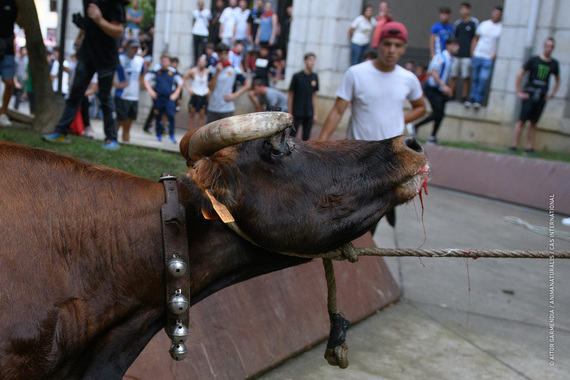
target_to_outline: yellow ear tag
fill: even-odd
[[[214,209],[224,223],[231,223],[235,222],[235,221],[233,217],[229,211],[224,205],[219,202],[211,195],[209,189],[208,191],[207,189],[206,194],[208,196],[212,203]]]

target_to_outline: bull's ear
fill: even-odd
[[[212,188],[214,179],[219,177],[218,166],[208,158],[204,158],[192,163],[192,166],[189,166],[189,174],[192,179],[201,190],[205,191]]]
[[[215,220],[219,219],[219,218],[218,214],[214,211],[212,207],[207,207],[203,206],[201,210],[203,217],[208,220]]]
[[[185,159],[188,167],[190,167],[193,163],[193,162],[188,155],[188,148],[190,139],[194,133],[197,129],[197,128],[186,133],[185,135],[180,142],[179,148],[182,155]]]

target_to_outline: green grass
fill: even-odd
[[[522,156],[532,158],[538,158],[557,161],[570,162],[570,153],[545,151],[537,151],[533,154],[527,154],[523,152],[525,151],[520,149],[515,153],[509,153],[506,147],[465,142],[441,142],[442,146],[473,150],[484,151],[502,154]],[[422,142],[426,142],[422,140]]]
[[[24,124],[18,124],[18,127],[6,128],[0,128],[0,140],[11,142],[52,151],[75,157],[85,162],[116,168],[132,174],[154,180],[158,180],[163,172],[177,175],[187,170],[184,158],[178,153],[129,145],[121,145],[121,149],[114,151],[108,151],[101,148],[102,142],[75,136],[71,136],[71,144],[57,144],[41,141],[41,134],[32,131]]]

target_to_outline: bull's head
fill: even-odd
[[[427,162],[422,146],[412,137],[398,137],[381,141],[344,140],[331,142],[319,141],[304,142],[287,136],[286,129],[292,125],[290,114],[272,112],[242,115],[220,120],[188,133],[181,141],[180,149],[188,164],[190,176],[203,191],[207,191],[228,208],[243,231],[266,250],[312,254],[325,252],[353,240],[367,231],[393,206],[407,202],[417,194],[426,180]],[[202,208],[207,215],[215,214],[209,200],[204,196]]]

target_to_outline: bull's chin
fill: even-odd
[[[399,185],[396,191],[396,195],[399,203],[405,203],[413,199],[416,195],[421,194],[422,189],[426,190],[427,195],[427,189],[429,166],[425,165],[420,168],[417,173]]]

